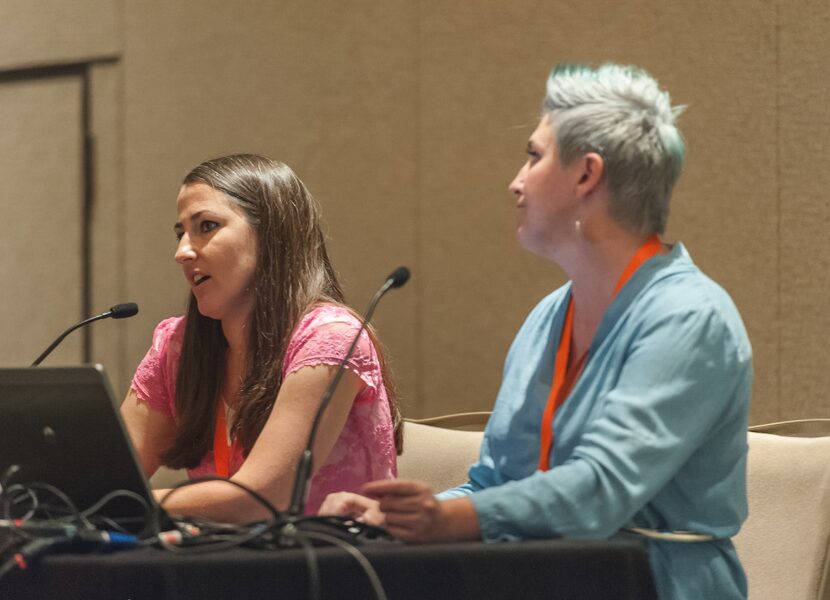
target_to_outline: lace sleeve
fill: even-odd
[[[338,365],[346,354],[360,326],[360,322],[347,310],[339,307],[317,309],[305,317],[293,335],[287,350],[283,368],[283,377],[306,366],[325,365]],[[373,344],[366,331],[363,331],[352,355],[346,363],[346,368],[359,376],[364,383],[376,392],[380,384],[381,371],[378,357]],[[357,402],[365,395],[360,394]]]
[[[151,408],[162,412],[174,418],[175,385],[176,373],[181,344],[181,335],[183,331],[183,318],[175,317],[160,322],[154,330],[152,344],[137,368],[131,383],[131,388],[136,394],[139,400],[147,404]]]

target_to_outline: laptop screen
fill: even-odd
[[[130,490],[154,505],[148,484],[141,470],[102,367],[98,365],[73,367],[0,368],[0,477],[13,472],[5,485],[37,483],[53,486],[68,496],[80,511],[86,510],[114,490]],[[144,510],[139,501],[119,497],[96,514],[115,520],[131,529],[144,525]],[[48,504],[66,512],[58,498],[46,492],[38,491],[38,500],[48,499]],[[24,501],[13,509],[22,514],[32,509],[32,504]],[[12,517],[24,516],[13,512]]]

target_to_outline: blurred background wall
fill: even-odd
[[[827,201],[830,113],[827,107],[830,5],[784,0],[706,0],[691,2],[585,0],[581,2],[391,0],[242,2],[181,0],[1,0],[0,5],[0,191],[4,233],[0,238],[0,278],[3,288],[0,365],[28,364],[58,333],[86,313],[100,313],[116,302],[137,301],[142,312],[128,321],[103,322],[68,339],[48,364],[70,364],[89,359],[104,363],[118,395],[123,394],[159,320],[183,310],[187,289],[173,257],[176,195],[182,175],[204,158],[239,151],[266,153],[291,165],[322,204],[334,258],[352,304],[360,311],[388,272],[403,263],[413,270],[411,283],[385,298],[375,322],[390,352],[407,416],[491,408],[506,349],[531,306],[565,280],[557,268],[520,250],[514,236],[513,200],[505,188],[524,159],[524,144],[534,128],[548,70],[557,62],[622,62],[646,67],[687,110],[680,122],[689,147],[686,167],[675,194],[668,240],[684,241],[700,266],[731,293],[744,317],[754,347],[756,378],[752,422],[830,415],[830,362],[824,341],[830,332]]]

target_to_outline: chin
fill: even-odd
[[[517,232],[516,239],[520,247],[524,250],[531,253],[537,253],[537,245],[536,240],[526,231],[520,230]]]
[[[197,307],[198,311],[202,316],[216,320],[221,320],[221,314],[216,308],[211,306],[204,303],[200,303],[197,299]]]
[[[521,236],[518,240],[521,247],[524,251],[547,260],[551,260],[550,248],[549,244],[542,243],[538,240],[528,239],[522,239]]]

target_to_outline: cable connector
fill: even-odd
[[[44,537],[37,537],[28,542],[17,552],[13,556],[14,561],[21,570],[25,570],[46,554],[67,551],[82,552],[98,550],[116,550],[134,547],[138,541],[137,536],[115,532],[81,529],[77,529],[70,535],[55,535]]]
[[[13,556],[15,562],[20,570],[25,570],[46,554],[63,546],[70,542],[69,538],[57,537],[49,537],[47,538],[37,538],[27,543],[17,552]]]

